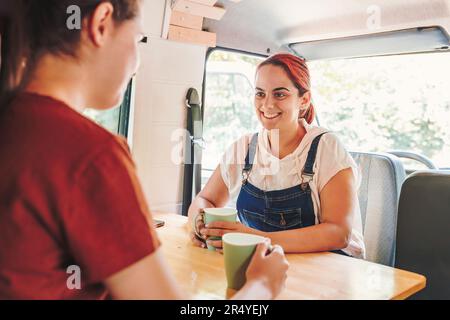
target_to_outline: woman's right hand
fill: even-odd
[[[270,246],[270,241],[259,244],[252,259],[248,267],[246,274],[247,282],[251,282],[253,281],[262,283],[269,291],[272,297],[275,298],[281,291],[284,288],[287,277],[287,271],[289,267],[289,264],[281,247],[277,245],[273,246],[271,252],[267,254]]]
[[[206,248],[206,244],[204,240],[200,239],[196,234],[195,229],[196,227],[199,234],[204,227],[205,226],[203,218],[204,213],[203,209],[200,209],[198,213],[194,216],[190,232],[190,236],[191,240],[195,246],[203,248]],[[202,217],[197,218],[196,219],[197,215],[201,215]],[[193,225],[196,224],[196,226]]]

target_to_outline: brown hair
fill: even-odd
[[[2,41],[0,79],[0,102],[7,100],[17,91],[32,71],[36,63],[43,54],[58,54],[75,56],[81,37],[81,30],[70,30],[67,26],[68,8],[74,5],[79,7],[82,15],[81,20],[89,18],[98,6],[104,2],[110,2],[114,8],[113,16],[116,22],[120,22],[134,18],[138,11],[139,0],[16,0],[14,3],[15,9],[2,35]]]
[[[284,69],[284,70],[290,79],[299,91],[300,97],[311,90],[310,79],[310,75],[309,70],[304,59],[298,57],[294,55],[286,53],[280,53],[269,57],[258,66],[258,70],[262,67],[266,65],[271,65],[278,66]],[[299,115],[299,118],[303,118],[310,124],[312,123],[315,117],[315,110],[313,104],[311,103],[308,109],[304,112]]]

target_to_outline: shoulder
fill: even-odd
[[[334,149],[345,150],[345,147],[336,134],[332,131],[324,127],[317,126],[308,124],[304,121],[302,121],[303,126],[306,128],[307,132],[306,138],[308,142],[307,144],[311,144],[320,136],[320,140],[318,145],[319,151],[321,150]]]
[[[346,147],[335,133],[330,131],[328,131],[322,136],[321,141],[322,147],[325,149],[339,150],[340,151],[346,152]]]
[[[127,143],[125,139],[121,137],[112,135],[107,139],[103,140],[97,144],[91,146],[86,154],[81,158],[76,167],[77,169],[74,173],[76,177],[82,176],[89,171],[93,171],[109,173],[111,175],[115,171],[119,170],[130,173],[130,174],[135,171],[135,164],[133,160]]]
[[[58,129],[65,138],[65,141],[71,145],[70,151],[66,151],[66,158],[68,162],[76,162],[75,167],[82,171],[86,166],[91,167],[104,167],[106,170],[113,169],[115,165],[123,165],[125,163],[132,162],[129,148],[125,139],[108,131],[89,119],[80,114],[75,113],[67,117],[64,122],[65,126]]]
[[[323,127],[316,126],[310,125],[305,122],[304,126],[306,130],[306,134],[300,144],[295,153],[300,154],[306,153],[307,155],[311,150],[314,144],[317,148],[316,151],[317,154],[320,158],[320,154],[334,152],[337,150],[341,151],[346,149],[335,133]]]
[[[318,144],[317,153],[317,165],[324,166],[339,166],[339,164],[343,164],[353,166],[355,165],[353,159],[344,144],[340,139],[337,134],[325,128],[321,127],[313,126],[308,127],[309,144],[312,144],[315,139],[320,136],[320,140]]]
[[[320,140],[317,153],[319,161],[334,162],[347,162],[353,163],[351,156],[343,142],[340,139],[337,134],[331,131],[321,128],[323,134]]]
[[[356,167],[356,163],[344,144],[335,133],[329,132],[322,137],[321,144],[318,151],[320,160],[322,162],[327,162],[334,163],[339,166],[350,167]]]
[[[20,141],[39,150],[43,161],[58,159],[58,166],[68,167],[72,171],[82,163],[102,153],[128,155],[129,151],[126,142],[121,138],[111,133],[83,115],[65,104],[52,98],[31,94],[23,94],[16,99],[12,113],[12,117],[14,124],[12,130],[17,131],[20,126],[24,127],[19,134]]]
[[[318,172],[318,184],[319,190],[322,190],[325,185],[338,173],[342,170],[352,168],[355,180],[359,185],[360,175],[357,165],[351,155],[347,150],[345,146],[335,133],[327,131],[322,137],[318,148],[315,166]]]

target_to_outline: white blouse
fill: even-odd
[[[302,118],[301,123],[307,132],[296,150],[281,160],[272,154],[267,130],[263,129],[259,132],[257,148],[253,166],[248,181],[259,189],[266,191],[282,190],[302,184],[301,175],[311,144],[315,137],[328,131],[324,128],[310,125]],[[359,189],[361,181],[360,172],[358,167],[351,156],[346,150],[344,146],[334,134],[328,133],[321,138],[317,152],[314,168],[315,175],[310,183],[317,225],[321,218],[320,193],[325,186],[336,174],[345,169],[352,168]],[[242,137],[231,145],[222,158],[220,164],[221,175],[227,187],[232,198],[236,197],[239,193],[242,185],[242,173],[249,144],[253,134],[249,134]],[[352,234],[348,247],[342,250],[353,257],[365,258],[365,250],[362,232],[362,223],[358,200],[354,206]]]

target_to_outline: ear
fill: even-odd
[[[311,94],[308,90],[303,96],[299,97],[299,101],[300,111],[305,111],[310,107],[311,103]]]
[[[95,46],[100,47],[104,46],[108,35],[110,34],[112,29],[114,25],[114,20],[113,15],[114,9],[113,5],[109,2],[101,2],[97,7],[91,16],[88,22],[88,30],[89,36]]]

